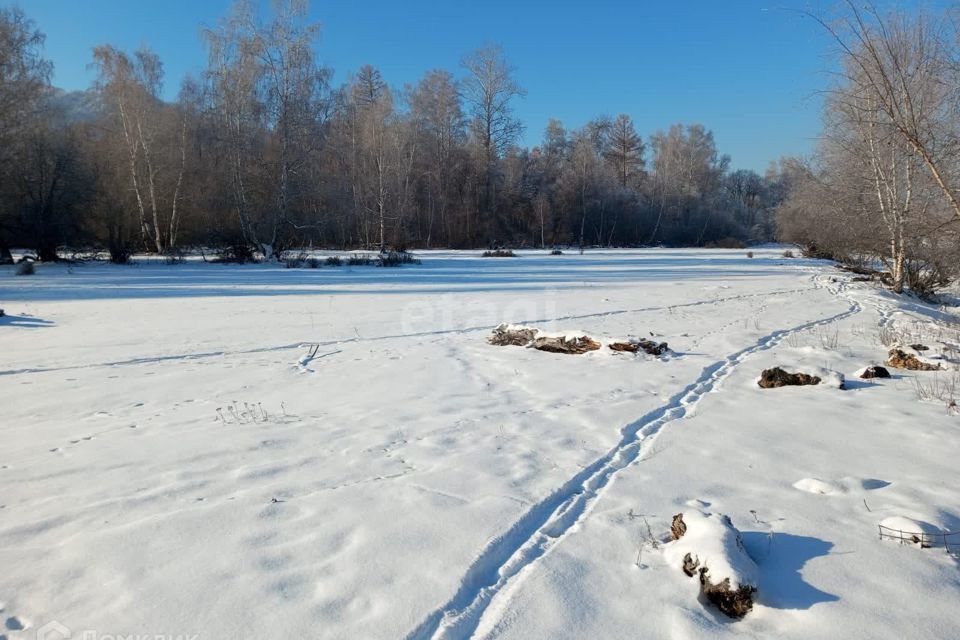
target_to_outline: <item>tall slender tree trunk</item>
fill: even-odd
[[[184,173],[186,161],[186,142],[185,138],[186,120],[184,117],[181,128],[180,151],[181,161],[175,187],[173,194],[173,199],[171,207],[171,213],[168,236],[168,246],[171,250],[176,246],[176,242],[179,222],[178,201]]]

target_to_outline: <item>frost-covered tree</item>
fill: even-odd
[[[37,113],[48,85],[52,68],[51,63],[43,57],[44,36],[18,7],[5,8],[0,6],[0,199],[14,199],[12,177],[7,171],[15,167],[17,155],[24,152],[24,143],[37,122]],[[4,207],[0,200],[0,263],[12,262],[7,239],[12,231],[11,210],[15,207],[12,203]]]

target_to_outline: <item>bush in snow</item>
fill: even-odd
[[[493,257],[499,258],[510,257],[516,257],[512,250],[506,249],[498,249],[494,250],[487,250],[481,256],[486,258]]]
[[[795,256],[793,252],[793,251],[788,249],[783,252],[783,257],[786,258],[794,258]]]
[[[285,261],[285,268],[308,268],[315,269],[320,267],[322,263],[319,259],[312,257],[307,257],[305,253],[300,253],[297,257],[287,257]]]
[[[373,264],[373,259],[371,256],[363,254],[353,254],[348,257],[347,262],[347,266],[369,266]]]
[[[563,255],[563,251],[558,249],[553,249],[550,253],[550,255],[554,256],[557,255]]]
[[[33,262],[28,260],[22,260],[18,265],[15,272],[17,276],[35,275],[35,268]]]
[[[744,243],[738,239],[731,237],[728,237],[708,242],[704,244],[704,248],[713,249],[742,249],[746,247]]]
[[[411,254],[405,251],[390,251],[385,253],[381,253],[378,257],[378,266],[383,267],[398,267],[405,264],[420,264],[420,260]]]
[[[325,265],[333,267],[340,267],[343,263],[342,259],[338,256],[331,256],[325,259]]]
[[[113,246],[109,248],[110,262],[114,264],[129,264],[131,261],[131,253],[127,248],[120,246]]]
[[[301,252],[294,256],[289,256],[285,258],[284,263],[285,267],[289,269],[300,268],[304,267],[307,262],[307,256],[305,252]]]
[[[256,262],[258,261],[253,249],[249,246],[244,244],[235,244],[221,250],[218,255],[214,258],[213,262],[222,263],[233,263],[240,264]]]
[[[754,257],[754,253],[752,251],[748,251],[746,254],[746,257],[751,259]]]

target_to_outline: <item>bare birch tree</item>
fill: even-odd
[[[169,159],[171,148],[163,146],[164,124],[170,125],[171,108],[161,100],[163,70],[158,55],[142,47],[131,57],[109,45],[102,45],[94,49],[94,63],[98,72],[97,86],[109,110],[116,134],[126,153],[131,190],[134,196],[141,234],[145,245],[160,254],[173,247],[178,220],[178,206],[186,161],[185,154],[185,124],[181,117],[176,119],[174,126],[173,157]]]

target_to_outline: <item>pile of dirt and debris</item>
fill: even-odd
[[[604,343],[588,335],[573,332],[561,333],[546,332],[534,327],[504,323],[496,327],[488,338],[488,343],[497,346],[521,346],[552,353],[571,354],[582,354],[600,349]],[[654,356],[661,356],[670,352],[667,342],[656,342],[645,338],[624,340],[606,343],[610,350],[620,353],[644,353]]]
[[[492,334],[488,339],[489,343],[496,346],[527,346],[532,342],[539,332],[538,329],[526,327],[513,326],[505,324],[501,324],[493,330]]]
[[[574,337],[539,337],[533,340],[531,347],[538,350],[553,353],[576,354],[581,354],[600,349],[600,343],[588,336],[576,336]]]
[[[790,386],[818,385],[822,381],[820,377],[801,373],[790,373],[779,367],[775,367],[762,371],[758,384],[762,388],[766,389]]]
[[[940,365],[922,361],[915,355],[906,352],[899,348],[894,348],[889,351],[888,358],[886,362],[887,365],[894,368],[915,371],[933,371],[942,369]]]
[[[612,351],[635,353],[642,351],[650,355],[659,356],[669,352],[669,348],[666,342],[659,343],[642,338],[637,340],[621,341],[610,343],[609,347]]]
[[[601,346],[600,342],[586,335],[548,335],[535,328],[515,325],[501,324],[493,330],[492,334],[488,339],[489,343],[496,346],[523,346],[546,352],[576,355],[598,350]]]

